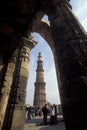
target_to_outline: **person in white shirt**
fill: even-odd
[[[54,125],[55,123],[55,109],[53,105],[51,105],[50,110],[50,125]]]

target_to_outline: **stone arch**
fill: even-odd
[[[52,36],[54,41],[54,44],[51,44],[54,46],[55,50],[55,54],[57,55],[56,60],[57,70],[59,74],[58,79],[59,77],[60,84],[59,82],[61,89],[62,105],[64,117],[66,128],[68,130],[78,129],[87,127],[86,125],[87,115],[86,108],[87,110],[87,97],[86,92],[87,94],[87,90],[86,85],[87,87],[85,76],[85,71],[87,71],[87,59],[84,57],[87,57],[87,51],[86,53],[87,47],[87,34],[80,24],[79,22],[73,14],[71,10],[71,6],[70,5],[67,1],[63,1],[61,2],[58,0],[52,2],[54,3],[49,4],[49,7],[46,8],[44,7],[46,10],[47,11],[44,10],[48,15],[50,21],[51,27]],[[81,115],[78,114],[80,113],[79,109],[81,106],[82,111]],[[84,119],[84,115],[86,115],[85,117]],[[52,8],[52,10],[49,9]],[[44,36],[43,36],[43,37],[47,38]],[[74,115],[75,113],[75,117]]]
[[[41,35],[47,42],[50,47],[51,47],[51,48],[53,52],[54,47],[54,43],[52,37],[50,26],[50,23],[43,19],[42,18],[40,23],[36,29],[37,30],[31,30],[34,32],[40,33],[38,34]]]
[[[39,25],[37,21],[37,25],[38,24],[36,28],[35,27],[36,23],[33,22],[32,28],[32,32],[35,32],[42,36],[44,39],[45,41],[46,39],[46,41],[50,47],[52,51],[54,59],[56,70],[57,77],[57,81],[59,81],[58,84],[59,93],[60,91],[61,93],[60,88],[60,84],[61,84],[59,80],[60,76],[60,74],[58,70],[57,58],[56,57],[54,43],[52,36],[50,25],[51,24],[47,21],[43,19],[42,18],[40,22]],[[40,11],[40,13],[41,13],[41,12]],[[34,24],[35,24],[35,25],[34,26]]]

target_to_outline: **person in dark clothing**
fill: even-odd
[[[55,124],[58,124],[57,115],[57,108],[55,104],[53,104],[55,111]]]
[[[28,109],[28,120],[30,120],[32,115],[32,109],[31,105]]]
[[[43,119],[44,125],[47,125],[47,117],[49,110],[48,112],[47,104],[45,104],[45,107],[44,105],[42,109],[43,115]]]

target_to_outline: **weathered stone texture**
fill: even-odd
[[[28,69],[26,69],[22,68],[21,70],[20,68],[20,74],[21,76],[25,76],[27,78],[29,74]],[[29,69],[29,66],[28,67]]]
[[[24,120],[23,120],[25,116],[25,106],[16,105],[15,108],[13,118],[14,116],[13,121],[14,123],[11,129],[14,130],[22,130],[24,126]]]
[[[2,97],[1,95],[0,106],[0,129],[2,129],[3,122],[5,117],[5,114],[7,106],[10,93],[10,92],[12,85],[13,77],[13,73],[15,68],[15,64],[14,63],[13,64],[11,60],[10,63],[8,63],[7,69],[4,80],[3,86],[1,91]]]
[[[16,93],[14,101],[15,99],[15,105],[13,113],[12,121],[11,130],[19,130],[17,129],[23,130],[23,126],[25,121],[25,114],[26,108],[24,108],[25,101],[26,95],[26,88],[28,76],[29,64],[29,55],[30,51],[35,44],[35,41],[27,39],[28,38],[23,38],[20,42],[19,54],[18,55],[17,62],[15,79],[17,80],[16,85]],[[18,121],[19,119],[19,123]],[[25,109],[22,109],[23,108]]]
[[[66,128],[68,130],[78,129],[83,128],[85,129],[86,125],[86,121],[87,114],[86,110],[84,113],[85,108],[87,108],[86,98],[87,88],[86,90],[87,82],[86,82],[87,60],[84,58],[87,57],[87,51],[86,53],[87,47],[87,36],[85,35],[85,31],[81,27],[77,20],[75,18],[70,9],[71,8],[68,8],[67,4],[61,3],[60,5],[56,4],[54,10],[49,11],[48,14],[51,26],[52,35],[54,40],[55,53],[57,58],[57,60],[58,70],[60,75],[58,78],[59,82],[59,86],[60,94],[62,105],[64,117]],[[81,110],[83,114],[79,115],[80,112],[79,109]],[[83,116],[83,115],[86,115],[85,119]],[[84,66],[83,64],[84,61]]]

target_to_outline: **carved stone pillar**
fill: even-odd
[[[13,100],[14,102],[13,103],[14,107],[12,121],[11,130],[23,130],[24,125],[25,121],[25,107],[26,91],[26,87],[28,78],[29,62],[29,57],[30,51],[36,44],[36,42],[32,40],[26,39],[28,38],[23,37],[20,42],[19,45],[19,53],[17,59],[15,74],[15,80],[14,84],[15,88],[14,100]]]
[[[5,73],[4,80],[3,85],[1,90],[0,101],[0,130],[2,129],[2,127],[4,119],[7,106],[9,97],[12,84],[13,79],[13,75],[15,67],[15,60],[14,55],[9,61],[9,63],[8,63],[6,73],[4,72],[6,71],[3,72]],[[1,70],[2,72],[3,67],[2,65]],[[6,68],[4,69],[5,70]]]
[[[52,34],[54,42],[56,57],[57,57],[58,69],[60,74],[59,78],[60,82],[60,89],[59,87],[61,100],[63,110],[64,118],[66,129],[67,130],[87,129],[87,36],[85,31],[77,19],[73,14],[70,8],[70,6],[67,0],[52,0],[49,6],[46,8],[50,23]]]

